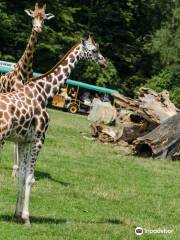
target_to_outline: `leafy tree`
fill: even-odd
[[[175,0],[173,3],[171,13],[168,20],[164,22],[161,28],[156,31],[153,37],[151,42],[149,43],[148,47],[151,51],[154,57],[154,61],[152,74],[155,75],[147,82],[147,86],[151,87],[158,91],[165,89],[170,90],[172,100],[176,103],[177,106],[180,106],[180,8],[179,1]]]

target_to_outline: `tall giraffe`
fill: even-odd
[[[92,60],[102,66],[106,66],[106,60],[99,51],[99,47],[90,35],[89,38],[80,42],[73,47],[71,49],[50,71],[45,74],[26,83],[22,88],[17,91],[0,95],[0,147],[7,140],[18,142],[18,146],[20,162],[19,167],[18,190],[17,202],[16,206],[15,217],[23,220],[25,224],[30,224],[29,217],[29,206],[31,183],[33,177],[35,164],[38,154],[45,140],[45,135],[48,125],[48,119],[49,119],[46,107],[48,99],[52,97],[58,93],[59,89],[63,86],[64,82],[69,76],[76,63],[81,59]],[[25,182],[25,194],[24,205],[21,219],[21,212],[23,188]]]
[[[36,2],[34,12],[30,9],[26,9],[25,11],[31,18],[32,16],[32,30],[25,50],[23,54],[16,65],[12,71],[0,77],[0,92],[6,92],[17,91],[26,81],[32,77],[33,71],[32,64],[33,60],[33,56],[35,49],[37,41],[38,35],[42,30],[44,20],[48,20],[54,17],[54,15],[50,13],[46,14],[45,12],[46,8],[46,4],[44,4],[42,8],[39,8],[38,3],[37,4]],[[17,172],[18,166],[18,149],[17,145],[14,145],[14,150],[15,154],[12,175],[15,176]]]

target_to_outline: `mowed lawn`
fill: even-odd
[[[94,240],[98,239],[102,240],[111,239],[123,240],[140,239],[180,239],[180,231],[178,210],[180,197],[179,186],[179,178],[180,174],[179,163],[165,160],[145,159],[129,156],[124,156],[116,152],[113,146],[87,140],[83,136],[89,136],[89,123],[86,116],[76,115],[53,110],[49,110],[51,120],[49,128],[46,135],[46,140],[43,148],[38,158],[35,175],[36,181],[32,188],[31,196],[30,211],[32,225],[29,227],[14,223],[13,218],[15,207],[17,191],[17,179],[11,178],[12,156],[12,144],[7,143],[1,153],[0,170],[0,240],[27,240],[31,239],[36,240],[71,239]],[[173,234],[145,234],[139,237],[135,235],[134,230],[138,225],[147,229],[168,229],[173,230]]]

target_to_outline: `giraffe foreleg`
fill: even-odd
[[[32,180],[34,176],[34,169],[36,160],[39,152],[42,146],[43,142],[43,138],[36,138],[34,142],[32,144],[31,153],[31,157],[28,159],[26,167],[26,172],[25,189],[25,194],[24,205],[22,215],[23,222],[28,225],[30,224],[29,213],[30,194],[31,190]]]
[[[18,145],[19,159],[19,163],[18,180],[18,191],[16,207],[15,214],[15,218],[18,220],[16,221],[20,221],[21,217],[22,200],[23,188],[25,180],[26,168],[27,160],[29,152],[29,145],[27,144],[20,144]]]

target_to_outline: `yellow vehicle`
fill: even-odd
[[[52,106],[63,109],[67,109],[69,112],[73,113],[77,113],[78,111],[87,112],[90,110],[92,101],[92,96],[97,96],[98,94],[102,96],[107,97],[107,95],[111,96],[111,94],[117,92],[117,91],[110,89],[93,85],[81,82],[68,79],[62,92],[59,94],[53,97],[52,104]],[[82,95],[89,92],[91,93],[91,98],[82,99]]]

